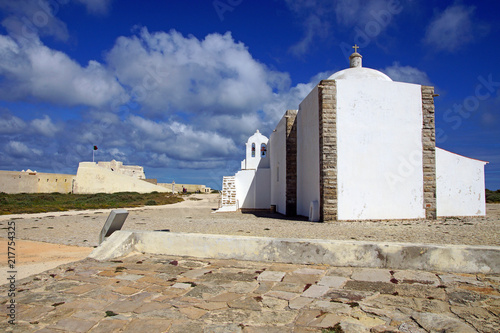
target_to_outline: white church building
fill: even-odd
[[[485,216],[485,194],[484,167],[487,162],[468,158],[435,147],[434,87],[393,81],[382,72],[362,66],[362,56],[356,52],[350,56],[350,68],[338,72],[318,84],[300,104],[298,110],[287,110],[269,139],[257,131],[246,143],[246,157],[236,175],[223,178],[221,211],[234,211],[238,209],[268,209],[272,207],[281,214],[306,216],[312,221],[386,220],[401,219],[433,219],[446,216]]]

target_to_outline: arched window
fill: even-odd
[[[251,154],[252,157],[255,157],[255,152],[256,146],[255,148],[255,143],[252,143]]]
[[[267,145],[263,143],[261,145],[261,157],[266,157],[267,155]]]

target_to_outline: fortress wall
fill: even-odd
[[[206,185],[190,184],[184,184],[180,183],[178,184],[174,184],[175,190],[177,192],[181,193],[183,192],[183,188],[187,188],[187,192],[191,192],[193,193],[199,191],[202,193],[209,193],[211,192],[211,188],[204,186]],[[156,185],[164,187],[170,191],[172,190],[172,183],[159,183]]]
[[[63,174],[41,173],[13,171],[0,171],[0,192],[3,192],[11,194],[20,193],[53,193],[51,192],[67,193],[72,192],[73,179],[74,181],[76,175]]]
[[[95,162],[80,162],[75,182],[74,193],[78,194],[97,193],[135,192],[143,193],[158,192],[171,192],[171,189],[149,183],[140,179],[135,178],[113,171],[100,167]]]
[[[123,162],[113,160],[109,162],[107,162],[101,161],[97,163],[98,166],[107,169],[111,171],[114,171],[128,176],[133,177],[140,179],[146,179],[143,167],[139,166],[129,165],[123,165]]]

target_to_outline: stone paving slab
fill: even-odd
[[[237,260],[205,259],[159,255],[136,254],[110,261],[99,262],[89,258],[79,262],[62,265],[55,269],[18,281],[16,285],[16,326],[10,325],[4,315],[0,327],[0,331],[11,332],[242,332],[342,332],[380,332],[500,332],[500,274],[456,274],[408,270],[394,270],[257,262]],[[9,300],[8,285],[0,286],[0,302],[5,310]]]

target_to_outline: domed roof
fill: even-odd
[[[344,80],[350,79],[348,80],[368,79],[386,81],[392,81],[392,79],[385,74],[379,71],[373,69],[362,67],[353,67],[355,68],[350,68],[339,71],[330,76],[327,80],[341,80],[346,79]]]
[[[350,68],[336,72],[327,79],[330,80],[361,80],[366,79],[386,81],[393,81],[387,75],[379,71],[373,69],[367,68],[362,67],[362,55],[357,52],[358,45],[354,45],[355,52],[349,57],[350,63]]]

